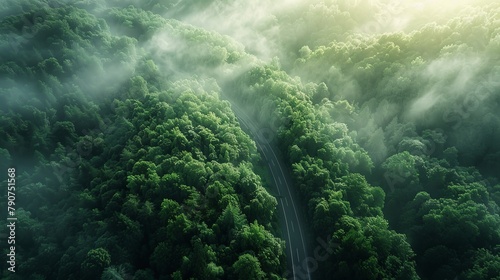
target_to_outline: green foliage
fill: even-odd
[[[17,233],[25,242],[19,245],[20,255],[26,256],[25,269],[21,269],[21,277],[51,279],[129,279],[145,279],[172,277],[207,279],[229,279],[234,261],[247,249],[234,247],[231,253],[225,249],[235,243],[240,233],[249,223],[247,217],[262,223],[269,244],[276,244],[265,263],[265,275],[279,275],[284,269],[284,248],[280,240],[270,233],[275,220],[276,199],[268,194],[254,168],[259,159],[254,142],[241,129],[227,101],[221,101],[219,85],[209,79],[192,76],[185,79],[177,79],[150,46],[164,33],[189,47],[183,58],[171,58],[178,66],[195,69],[200,62],[208,67],[237,62],[243,47],[232,43],[224,36],[163,18],[139,5],[109,6],[90,1],[50,6],[36,2],[10,3],[1,10],[10,16],[0,21],[0,32],[9,39],[25,37],[12,45],[17,55],[11,55],[14,50],[1,53],[3,79],[0,86],[2,106],[0,153],[15,165],[22,157],[24,174],[19,173],[20,199],[30,202],[18,211],[22,226]],[[172,6],[164,2],[150,5]]]
[[[81,265],[82,269],[82,273],[85,279],[95,279],[99,277],[106,268],[110,265],[111,261],[110,255],[105,249],[101,248],[96,248],[98,249],[93,249],[88,252],[86,257]]]
[[[436,5],[396,1],[295,1],[285,9],[272,2],[180,1],[47,1],[7,0],[0,6],[0,155],[2,168],[17,167],[16,204],[19,270],[11,279],[279,279],[286,267],[284,231],[276,229],[278,202],[256,171],[263,166],[255,143],[242,129],[227,99],[242,106],[261,129],[256,139],[269,137],[270,144],[278,146],[293,183],[290,191],[298,193],[297,209],[303,211],[313,232],[305,237],[328,236],[327,260],[319,262],[314,278],[380,279],[497,279],[499,274],[500,212],[498,105],[499,4],[491,1],[472,1],[466,9],[459,3]]]
[[[283,151],[289,151],[288,156],[289,163],[292,167],[294,182],[302,197],[301,203],[308,204],[308,211],[315,234],[333,236],[345,249],[335,251],[319,268],[319,277],[328,277],[332,275],[344,279],[384,279],[388,278],[407,279],[418,279],[415,268],[414,254],[404,235],[400,235],[388,229],[388,223],[382,218],[384,205],[385,193],[381,188],[371,186],[362,174],[354,173],[361,171],[369,175],[374,164],[366,153],[352,138],[346,125],[332,121],[330,115],[316,110],[304,92],[308,88],[303,88],[301,83],[286,76],[282,71],[268,67],[258,67],[251,70],[248,75],[242,78],[242,82],[253,85],[252,90],[246,94],[257,96],[254,106],[262,109],[258,113],[264,115],[263,120],[270,118],[271,111],[283,118],[289,118],[289,122],[278,130],[278,142]],[[339,229],[340,220],[350,218],[360,226],[351,229]],[[365,222],[368,229],[364,233],[358,219]],[[262,104],[273,104],[271,110],[266,109]],[[378,254],[378,250],[386,250],[384,254]],[[252,84],[260,80],[265,82]]]
[[[261,270],[259,260],[255,257],[249,254],[244,254],[239,256],[238,260],[233,264],[232,268],[234,271],[234,277],[238,279],[264,279],[265,273]]]
[[[478,249],[474,254],[472,258],[473,262],[472,268],[464,272],[460,279],[498,279],[500,274],[500,258],[497,254],[493,254],[487,250],[483,249]]]
[[[335,226],[337,229],[333,235],[333,240],[338,246],[332,260],[335,266],[328,269],[330,274],[336,278],[347,279],[419,279],[414,269],[413,253],[404,236],[393,231],[388,230],[388,225],[386,221],[379,217],[372,217],[359,220],[347,216],[343,216]]]

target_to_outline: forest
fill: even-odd
[[[500,41],[500,2],[484,0],[397,1],[392,0],[280,0],[235,1],[219,0],[4,0],[0,6],[0,197],[1,279],[65,280],[270,279],[380,279],[465,280],[500,279]],[[9,263],[9,209],[12,193],[7,192],[10,172],[15,167],[15,273]]]

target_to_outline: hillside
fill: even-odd
[[[141,279],[500,279],[500,186],[498,174],[500,159],[500,3],[480,0],[407,1],[369,0],[197,1],[6,0],[0,7],[0,161],[4,191],[0,193],[1,218],[9,224],[15,216],[15,230],[2,226],[2,279]]]

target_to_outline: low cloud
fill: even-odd
[[[230,3],[226,3],[222,1],[213,1],[207,8],[197,12],[186,15],[180,19],[184,22],[228,36],[245,46],[245,51],[250,54],[254,55],[262,60],[267,61],[280,54],[278,41],[276,40],[281,32],[276,15],[292,8],[301,1],[293,0],[287,0],[278,2],[269,0],[249,1],[238,0]]]
[[[428,64],[428,65],[420,75],[421,83],[422,87],[419,94],[410,105],[405,117],[410,121],[429,120],[429,114],[434,116],[433,121],[442,121],[444,111],[463,105],[465,98],[471,99],[476,92],[476,88],[481,85],[481,78],[480,73],[483,71],[485,64],[484,58],[476,56],[471,53],[459,53],[455,55],[447,55]],[[482,101],[486,98],[482,97],[477,99]],[[468,108],[472,110],[478,108]]]

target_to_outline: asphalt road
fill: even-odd
[[[266,161],[273,179],[276,191],[275,196],[278,202],[278,208],[281,213],[280,218],[280,224],[286,244],[287,266],[287,270],[284,276],[287,279],[311,279],[309,268],[305,237],[302,227],[302,215],[298,211],[296,194],[291,190],[291,180],[286,168],[284,168],[276,150],[272,145],[269,135],[270,131],[265,129],[259,129],[251,119],[236,105],[232,103],[232,107],[243,129],[251,134],[257,145],[258,149]]]

